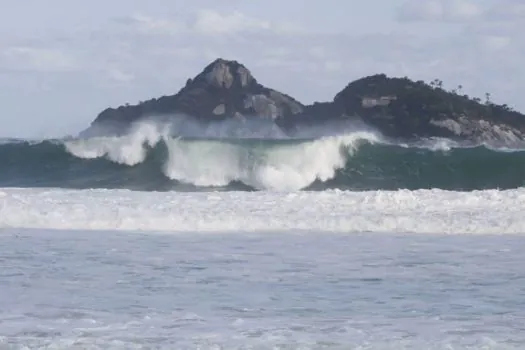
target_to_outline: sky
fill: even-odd
[[[525,2],[520,0],[344,0],[305,1],[301,0],[110,0],[73,1],[69,0],[2,0],[0,25],[0,137],[42,138],[74,135],[86,128],[99,112],[106,108],[176,93],[190,79],[216,58],[234,59],[245,65],[260,83],[291,95],[304,103],[330,100],[352,80],[378,73],[428,81],[438,78],[451,90],[462,84],[464,93],[481,98],[489,91],[494,102],[505,103],[525,113],[525,100],[521,96],[525,88]]]

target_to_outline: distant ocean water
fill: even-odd
[[[525,162],[525,151],[515,145],[459,144],[446,140],[417,140],[408,144],[393,143],[370,131],[350,131],[293,137],[254,135],[243,137],[206,132],[172,134],[146,123],[121,136],[103,135],[55,140],[3,140],[0,144],[0,348],[17,349],[525,349],[525,275],[523,271],[525,239]]]
[[[125,135],[41,141],[6,140],[0,144],[0,187],[37,187],[130,189],[145,191],[275,190],[280,191],[313,190],[320,191],[329,189],[354,190],[440,189],[466,191],[474,190],[519,188],[525,184],[525,149],[496,148],[488,144],[463,145],[441,139],[420,141],[407,144],[388,142],[371,132],[357,131],[314,137],[263,138],[203,137],[164,134],[150,125],[144,125]]]

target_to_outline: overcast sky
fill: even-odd
[[[426,80],[440,78],[449,89],[461,84],[465,93],[481,97],[489,91],[495,102],[506,103],[525,112],[525,71],[523,64],[525,53],[525,0],[326,0],[320,1],[284,0],[94,0],[84,1],[62,0],[3,0],[0,15],[0,137],[52,137],[81,132],[104,108],[175,93],[184,85],[186,79],[199,73],[206,64],[219,57],[237,60],[246,65],[261,83],[289,94],[307,104],[316,100],[329,100],[350,81],[371,74],[380,73]]]

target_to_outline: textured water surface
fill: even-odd
[[[0,348],[58,348],[275,349],[503,349],[525,347],[525,236],[513,235],[490,236],[374,234],[338,234],[314,231],[300,234],[292,232],[207,234],[198,232],[170,234],[81,231],[23,230],[5,228],[0,230]]]
[[[0,187],[56,187],[81,189],[92,188],[129,189],[147,191],[200,191],[265,190],[294,191],[303,189],[320,191],[328,189],[355,190],[440,189],[451,190],[514,189],[525,185],[525,147],[522,143],[519,148],[495,147],[486,144],[460,145],[449,140],[421,140],[408,144],[393,143],[372,132],[354,131],[319,137],[301,138],[210,138],[205,134],[197,138],[171,136],[161,133],[157,126],[145,124],[124,135],[63,140],[45,140],[41,142],[20,141],[0,142]]]

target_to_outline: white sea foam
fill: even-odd
[[[223,186],[233,181],[239,181],[258,189],[283,190],[297,190],[308,186],[316,180],[325,181],[334,177],[336,170],[344,167],[348,157],[356,148],[361,140],[373,140],[375,135],[363,132],[342,136],[333,136],[305,142],[275,146],[251,147],[217,141],[202,141],[188,142],[178,139],[166,140],[169,151],[168,159],[164,169],[165,174],[172,179],[200,186]]]
[[[349,158],[355,154],[362,143],[392,143],[376,132],[355,124],[336,124],[338,131],[332,127],[297,129],[292,136],[286,135],[272,122],[257,120],[241,120],[235,119],[214,123],[199,123],[193,119],[183,118],[175,118],[163,123],[158,120],[143,121],[134,124],[126,134],[118,136],[95,136],[64,141],[65,148],[71,154],[80,158],[105,158],[116,163],[133,166],[145,161],[149,148],[154,147],[161,141],[167,147],[167,154],[162,167],[163,173],[170,179],[197,186],[225,186],[232,182],[241,182],[256,189],[263,190],[292,191],[306,188],[318,180],[325,181],[332,179],[338,170],[345,167]],[[407,144],[393,143],[402,147],[415,147],[445,152],[455,148],[468,146],[448,139],[438,138],[430,138]]]
[[[467,192],[456,192],[439,190],[350,192],[338,191],[288,193],[276,192],[216,192],[212,193],[138,192],[122,190],[3,189],[0,192],[0,228],[94,229],[101,230],[172,231],[269,231],[296,230],[347,232],[375,232],[477,234],[525,233],[525,220],[521,209],[525,207],[525,189],[501,191],[495,190]]]
[[[258,189],[283,190],[298,190],[308,186],[317,180],[325,181],[334,177],[336,170],[344,167],[347,159],[357,148],[361,142],[379,142],[381,137],[370,131],[356,131],[341,135],[324,136],[310,141],[282,144],[272,146],[273,139],[269,139],[268,143],[246,145],[222,140],[188,140],[172,136],[175,130],[179,136],[181,129],[179,125],[146,122],[135,125],[128,134],[121,136],[107,136],[65,141],[67,151],[80,158],[98,158],[103,157],[117,163],[133,166],[144,161],[147,154],[147,146],[152,147],[162,141],[167,145],[168,155],[163,170],[166,176],[171,179],[199,186],[224,186],[233,181],[239,181]],[[222,125],[220,129],[203,133],[207,136],[224,134]],[[193,135],[185,127],[183,135]]]
[[[64,143],[67,151],[76,157],[88,159],[99,158],[104,157],[114,162],[131,166],[143,162],[146,157],[147,151],[146,146],[153,147],[162,139],[167,137],[168,131],[168,126],[150,122],[143,122],[132,127],[129,133],[121,136],[102,136],[69,140]]]
[[[413,147],[428,149],[434,151],[441,151],[445,152],[449,151],[454,148],[459,148],[463,146],[458,142],[450,139],[444,138],[439,138],[428,138],[422,139],[417,142],[410,144],[400,144],[400,146],[408,148]]]

